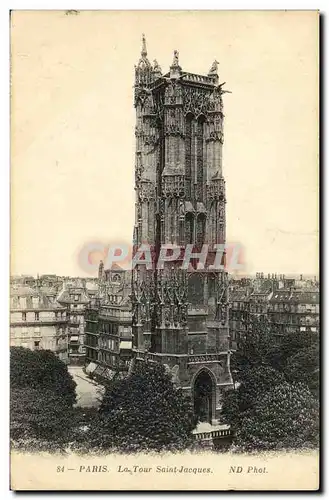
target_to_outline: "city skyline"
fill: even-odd
[[[317,142],[318,106],[317,68],[314,53],[317,49],[317,28],[307,13],[303,22],[303,13],[249,13],[203,13],[193,20],[193,13],[144,13],[82,12],[74,17],[58,11],[46,13],[15,12],[12,18],[12,274],[47,274],[91,276],[79,266],[78,255],[83,247],[94,242],[131,242],[134,222],[134,150],[133,73],[140,54],[141,35],[145,30],[149,57],[157,59],[164,72],[168,71],[174,49],[179,50],[181,67],[206,75],[215,57],[219,62],[219,78],[232,93],[224,96],[224,143],[223,166],[227,189],[227,241],[240,243],[246,250],[247,267],[241,274],[276,273],[317,275],[318,271],[317,199],[318,183],[318,146]],[[198,36],[180,32],[180,27],[185,18],[198,31]],[[163,43],[157,34],[171,27],[171,41]],[[273,45],[274,27],[280,27],[280,39]],[[130,29],[120,30],[120,19]],[[301,15],[300,23],[295,24],[295,15]],[[291,22],[296,29],[291,39]],[[262,46],[256,43],[261,34]]]

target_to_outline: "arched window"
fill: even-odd
[[[191,196],[192,174],[193,167],[192,169],[192,125],[193,117],[190,113],[186,116],[185,133],[185,179],[186,199],[190,200]]]
[[[200,247],[204,244],[205,236],[205,225],[206,219],[204,214],[199,214],[197,219],[196,236],[196,243],[198,247]]]
[[[193,243],[194,235],[194,217],[192,213],[188,213],[186,216],[185,221],[185,243],[187,244],[191,244]]]
[[[198,305],[203,304],[204,298],[204,279],[202,275],[196,272],[192,273],[188,276],[188,302],[194,305]]]
[[[197,200],[203,202],[204,180],[204,172],[203,174],[204,168],[203,156],[204,128],[204,117],[199,117],[197,124],[197,152],[196,150],[197,156]]]

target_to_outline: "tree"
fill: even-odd
[[[271,390],[272,388],[285,382],[283,374],[266,365],[252,368],[243,372],[243,376],[239,386],[236,390],[230,390],[224,393],[222,408],[222,414],[226,422],[230,424],[234,429],[238,429],[244,416],[244,413],[256,407],[263,394]]]
[[[124,451],[139,451],[144,449],[159,450],[167,450],[184,449],[192,443],[192,432],[196,423],[194,417],[190,398],[184,396],[181,389],[176,389],[173,384],[169,375],[165,372],[165,368],[159,364],[140,363],[136,365],[134,373],[124,380],[116,380],[107,388],[99,411],[98,420],[91,430],[90,441],[95,446],[101,449],[115,448]]]
[[[240,372],[244,372],[254,367],[261,366],[265,364],[272,366],[276,369],[276,355],[277,341],[271,330],[271,324],[265,319],[260,319],[254,318],[249,329],[244,336],[239,339],[239,347],[232,357],[231,364],[232,369],[237,372],[238,376]]]
[[[10,352],[10,378],[11,388],[21,388],[28,387],[32,389],[47,390],[51,390],[60,395],[71,405],[75,404],[76,398],[75,389],[76,385],[64,362],[58,359],[53,352],[46,350],[42,350],[32,351],[28,349],[20,347],[11,347]]]
[[[318,398],[319,396],[319,382],[320,384],[319,375],[319,358],[320,360],[319,347],[317,344],[313,344],[311,347],[307,347],[298,351],[297,353],[289,357],[284,368],[284,372],[287,380],[291,382],[301,382],[308,386],[313,395]]]
[[[308,330],[304,331],[294,332],[287,332],[282,336],[282,340],[280,346],[280,351],[281,367],[284,371],[284,367],[288,359],[289,358],[298,352],[305,349],[312,349],[318,345],[319,341],[319,337],[312,332]]]
[[[317,403],[313,396],[318,396],[319,358],[317,339],[312,332],[287,333],[280,338],[272,334],[270,324],[265,321],[254,320],[251,329],[240,342],[239,351],[232,356],[232,367],[239,383],[237,390],[226,392],[223,397],[222,414],[226,422],[230,424],[236,433],[236,442],[241,449],[272,449],[277,447],[298,448],[316,443],[318,439],[318,414]],[[300,430],[304,423],[309,427],[310,435],[307,429]]]
[[[236,436],[236,444],[242,449],[247,451],[254,450],[289,449],[308,448],[318,446],[319,436],[319,412],[318,403],[307,387],[302,384],[290,384],[286,382],[275,387],[267,393],[263,393],[254,408],[244,414]]]
[[[231,365],[232,369],[238,374],[253,367],[267,365],[279,371],[283,371],[288,358],[303,349],[311,349],[318,344],[318,339],[311,331],[297,332],[287,332],[281,337],[276,336],[272,330],[272,326],[269,321],[255,318],[251,324],[250,330],[240,339],[238,351],[232,356]]]
[[[39,389],[31,387],[20,388],[16,387],[11,389],[10,408],[10,416],[11,438],[14,443],[18,443],[35,448],[42,447],[42,445],[45,449],[63,447],[69,440],[75,420],[75,410],[66,399],[57,394],[52,389]]]

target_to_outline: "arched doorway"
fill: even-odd
[[[208,370],[201,370],[196,377],[194,383],[193,392],[194,408],[194,412],[196,416],[200,422],[207,422],[211,423],[213,418],[213,400],[214,394],[213,385],[213,381],[210,374],[209,374]]]

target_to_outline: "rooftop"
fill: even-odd
[[[32,309],[36,310],[41,309],[47,309],[51,310],[58,309],[65,309],[54,298],[54,296],[47,296],[42,290],[38,289],[33,289],[27,286],[20,286],[11,288],[10,307],[11,310],[25,310]]]

